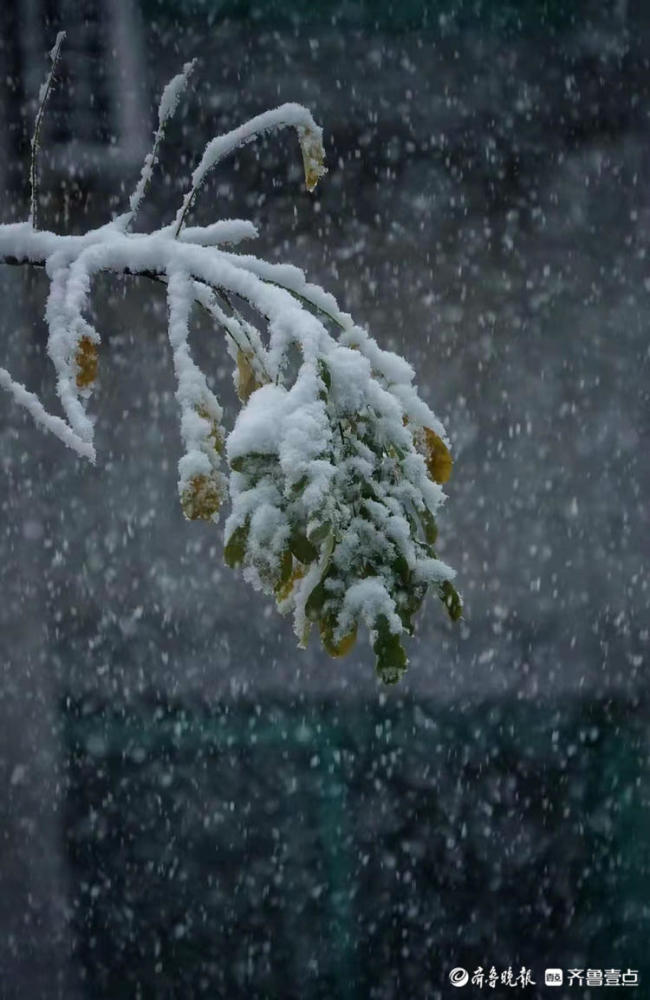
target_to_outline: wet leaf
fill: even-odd
[[[324,648],[329,655],[336,658],[342,658],[350,652],[356,643],[357,635],[357,626],[355,625],[353,629],[345,635],[337,642],[334,641],[334,631],[332,621],[328,618],[321,620],[319,628],[321,639]]]
[[[440,437],[430,429],[424,427],[425,454],[427,469],[432,480],[440,484],[446,483],[450,479],[453,463],[451,453]]]
[[[326,539],[332,530],[329,522],[325,522],[316,525],[309,530],[307,534],[308,539],[313,545],[318,546]]]
[[[275,596],[278,603],[285,601],[291,594],[295,585],[304,577],[305,569],[301,564],[294,565],[290,552],[289,557],[291,560],[291,568],[288,576],[285,581],[279,580],[275,588]]]
[[[450,581],[444,581],[438,588],[440,598],[444,604],[452,621],[457,621],[462,615],[463,608],[460,596]]]
[[[247,402],[252,394],[260,385],[251,363],[253,355],[239,349],[237,353],[237,369],[236,390],[239,397],[243,404]]]
[[[323,579],[316,585],[309,596],[305,605],[305,613],[308,619],[314,622],[318,620],[326,599],[327,595]]]
[[[250,452],[246,454],[238,456],[230,460],[230,467],[233,471],[254,476],[258,476],[270,470],[271,466],[277,461],[277,457],[271,454],[258,452]]]
[[[318,368],[319,374],[323,383],[328,391],[330,390],[331,386],[331,374],[328,367],[326,363],[321,359],[318,363]]]
[[[304,491],[309,482],[308,476],[304,475],[295,483],[291,487],[291,495],[295,497],[301,495]]]
[[[280,557],[280,568],[276,583],[276,587],[281,587],[285,585],[290,578],[293,566],[293,559],[289,549],[285,549]]]
[[[373,645],[373,650],[376,656],[376,670],[383,683],[388,684],[397,683],[407,668],[407,658],[399,636],[391,632],[386,617],[382,615],[376,621],[377,636]]]
[[[318,552],[316,548],[308,538],[298,530],[294,530],[291,535],[289,543],[290,550],[297,559],[304,564],[308,564],[314,561],[318,557]]]
[[[430,545],[435,544],[438,534],[437,524],[435,519],[431,512],[426,509],[420,513],[420,518],[426,542]]]
[[[391,567],[395,575],[401,579],[403,583],[407,583],[410,576],[410,570],[406,559],[400,552],[393,562]]]
[[[327,171],[324,165],[325,155],[321,136],[308,127],[299,127],[298,132],[303,160],[306,187],[309,192],[314,190],[319,180]]]
[[[235,568],[243,563],[245,556],[250,526],[250,521],[247,519],[245,523],[236,528],[232,533],[226,543],[224,551],[224,557],[225,561],[230,568]]]

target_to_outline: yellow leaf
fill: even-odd
[[[238,396],[243,403],[247,402],[253,392],[260,386],[252,366],[251,361],[252,355],[239,349],[237,355],[237,383],[236,387]]]
[[[450,451],[439,436],[432,430],[425,427],[424,432],[425,457],[428,472],[431,479],[440,484],[446,483],[450,478],[453,462]]]
[[[302,155],[305,177],[305,183],[308,191],[313,191],[319,180],[327,171],[324,165],[324,151],[321,136],[309,128],[301,127],[298,132]]]
[[[185,517],[190,520],[212,520],[215,514],[219,511],[221,504],[221,495],[217,483],[207,475],[198,475],[191,479],[181,495],[181,505]]]
[[[297,582],[305,575],[306,567],[296,564],[286,582],[278,586],[275,591],[276,599],[279,604],[288,598]]]
[[[336,643],[333,638],[333,633],[330,620],[322,619],[319,626],[321,638],[324,648],[331,657],[341,658],[348,654],[355,645],[357,637],[357,626],[355,625],[351,632],[345,635]]]
[[[197,414],[211,426],[206,436],[210,440],[214,450],[217,455],[223,455],[224,443],[221,429],[216,419],[212,418],[205,406],[198,406],[196,409]]]
[[[97,347],[88,336],[82,336],[78,343],[75,358],[75,362],[77,367],[76,384],[78,388],[83,389],[89,387],[95,380],[97,375],[98,361],[98,356]]]

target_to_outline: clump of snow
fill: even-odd
[[[245,240],[258,238],[258,231],[254,224],[247,220],[232,219],[234,220],[221,220],[205,227],[187,227],[180,232],[179,237],[183,242],[199,244],[205,246],[213,246],[227,244],[235,245]]]

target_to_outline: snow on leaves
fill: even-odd
[[[148,234],[128,231],[149,185],[163,131],[194,66],[190,63],[164,92],[152,154],[147,158],[127,213],[82,237],[38,231],[31,222],[0,226],[0,255],[6,262],[44,265],[51,283],[46,313],[49,330],[48,351],[57,373],[57,389],[67,420],[46,413],[39,400],[0,368],[0,383],[45,427],[83,456],[94,462],[93,423],[86,408],[97,376],[99,335],[86,318],[92,277],[101,271],[147,276],[167,286],[168,333],[176,379],[182,443],[178,484],[182,510],[187,518],[216,521],[229,493],[232,508],[226,522],[225,560],[255,587],[274,597],[280,612],[291,614],[301,646],[315,627],[327,652],[338,658],[353,649],[360,624],[368,628],[381,680],[396,682],[408,664],[402,638],[414,632],[414,619],[429,591],[437,595],[454,621],[461,616],[461,602],[451,582],[455,572],[435,555],[436,516],[452,464],[445,430],[415,389],[413,369],[403,359],[383,349],[339,307],[332,296],[307,281],[301,270],[225,249],[257,234],[254,225],[244,220],[221,220],[206,227],[183,227],[205,176],[221,158],[262,132],[288,125],[297,130],[310,191],[325,171],[321,131],[305,108],[287,103],[208,143],[173,225]],[[189,337],[194,306],[204,308],[225,335],[242,409],[229,436],[222,427],[222,408],[191,354]]]
[[[297,333],[303,360],[293,384],[273,383],[258,389],[241,412],[227,442],[233,510],[226,524],[226,558],[231,566],[242,566],[246,578],[255,586],[274,596],[280,611],[292,613],[300,644],[305,645],[313,625],[317,627],[324,647],[332,656],[342,656],[353,647],[360,623],[370,630],[380,678],[389,683],[398,680],[407,664],[401,636],[414,632],[414,617],[432,586],[454,619],[460,616],[460,602],[450,581],[455,573],[435,555],[435,513],[444,499],[440,485],[430,477],[426,455],[417,447],[424,428],[412,425],[402,399],[417,398],[409,380],[396,386],[373,368],[366,352],[376,357],[377,345],[363,335],[354,349],[330,338],[311,315]],[[382,351],[384,365],[390,370],[392,356]]]

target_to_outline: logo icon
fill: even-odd
[[[466,985],[469,980],[469,974],[467,970],[461,967],[456,967],[450,971],[449,977],[450,983],[455,987],[461,987]]]
[[[545,985],[550,986],[561,986],[563,983],[563,969],[550,968],[545,970]]]

